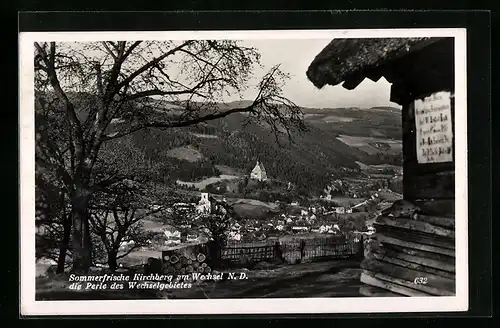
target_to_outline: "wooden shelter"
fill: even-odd
[[[361,289],[361,293],[368,296],[433,296],[455,295],[455,173],[454,118],[454,87],[455,83],[454,60],[454,38],[360,38],[354,39],[334,39],[316,57],[307,70],[308,79],[318,88],[328,85],[337,85],[341,83],[344,88],[351,90],[355,88],[366,78],[377,81],[383,76],[391,85],[390,100],[402,106],[403,172],[403,198],[420,208],[422,214],[415,218],[398,218],[382,215],[378,217],[374,225],[376,229],[374,245],[363,261],[361,280],[365,285]]]

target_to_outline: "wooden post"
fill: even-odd
[[[305,254],[305,241],[303,240],[301,240],[300,245],[300,256],[301,262],[303,261]]]
[[[362,234],[361,237],[359,241],[357,256],[358,258],[362,260],[364,257],[364,237]]]

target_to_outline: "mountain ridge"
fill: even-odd
[[[323,188],[325,183],[334,175],[338,175],[345,170],[360,171],[357,161],[369,164],[399,164],[400,151],[391,148],[393,144],[399,144],[401,130],[398,126],[401,122],[399,110],[395,108],[377,110],[363,109],[358,112],[343,108],[318,110],[309,108],[304,110],[307,132],[299,134],[295,132],[291,143],[284,135],[278,138],[280,144],[276,144],[276,138],[265,124],[251,123],[242,128],[245,114],[235,113],[221,119],[208,121],[198,125],[179,129],[141,131],[135,134],[134,141],[137,146],[143,149],[149,158],[160,163],[176,163],[163,173],[181,181],[192,181],[220,174],[216,167],[221,165],[248,172],[259,159],[265,162],[268,176],[284,181],[289,181],[307,188]],[[224,104],[228,109],[251,104],[250,101]],[[193,148],[197,150],[201,159],[195,162],[191,161]],[[177,158],[172,158],[166,153],[175,148]],[[346,119],[329,121],[324,119],[335,116]],[[182,159],[182,148],[186,149],[186,159]],[[353,137],[353,144],[348,144],[346,140],[351,142],[348,137]],[[374,132],[378,132],[378,138],[373,138]],[[386,146],[384,140],[392,144]],[[307,114],[317,114],[308,117]],[[363,142],[363,146],[356,145]],[[382,156],[376,157],[379,152]]]
[[[376,110],[368,109],[353,110],[348,108],[337,108],[325,109],[303,108],[304,118],[308,131],[300,134],[294,132],[291,143],[285,135],[276,137],[266,124],[251,123],[243,127],[246,116],[240,113],[232,114],[223,118],[209,121],[190,127],[164,129],[149,129],[136,132],[125,138],[130,140],[133,148],[156,170],[155,179],[192,181],[220,174],[217,166],[224,166],[247,172],[254,166],[257,159],[264,160],[268,176],[284,181],[289,181],[305,188],[322,189],[332,176],[339,176],[347,171],[359,171],[360,167],[357,162],[368,164],[390,164],[401,165],[401,115],[398,109],[389,108]],[[183,102],[162,102],[151,98],[142,100],[142,104],[149,102],[154,109],[145,112],[138,107],[142,115],[177,115]],[[71,94],[77,108],[88,108],[93,105],[96,97],[89,94]],[[114,154],[127,153],[122,139],[107,141]],[[134,114],[127,116],[117,117],[106,132],[111,132]],[[225,104],[217,103],[209,106],[232,108],[250,103],[248,101]],[[80,120],[85,120],[87,112],[82,110],[77,113]],[[185,146],[187,151],[183,152]]]

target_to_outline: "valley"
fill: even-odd
[[[362,174],[364,170],[359,165],[401,165],[401,129],[400,114],[398,108],[342,108],[322,109],[302,108],[307,131],[292,133],[290,140],[286,135],[276,137],[263,124],[247,123],[245,115],[236,113],[222,119],[212,120],[196,126],[177,129],[140,131],[130,136],[129,143],[142,154],[155,170],[155,177],[160,181],[168,180],[183,186],[202,190],[211,184],[223,181],[230,181],[249,172],[257,160],[265,161],[268,174],[277,180],[291,183],[316,195],[324,188],[324,184],[333,176],[342,177],[351,174]],[[239,103],[230,103],[227,107],[242,105]],[[112,147],[120,147],[117,143]]]

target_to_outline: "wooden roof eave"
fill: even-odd
[[[443,39],[444,38],[429,38],[412,45],[413,46],[406,51],[401,51],[396,54],[391,54],[390,58],[382,58],[375,63],[371,65],[364,66],[362,65],[358,68],[339,77],[334,75],[335,69],[330,69],[329,65],[330,65],[328,58],[322,58],[320,62],[312,62],[308,70],[307,75],[309,79],[317,88],[321,88],[326,85],[330,85],[334,86],[341,83],[344,88],[348,90],[354,90],[366,77],[375,82],[377,82],[382,76],[390,83],[394,83],[394,76],[390,68],[390,63],[396,61],[401,58],[420,50],[430,45]],[[315,77],[318,71],[330,72],[319,78]],[[351,57],[357,55],[351,53]],[[329,47],[333,44],[330,44],[326,47]]]

